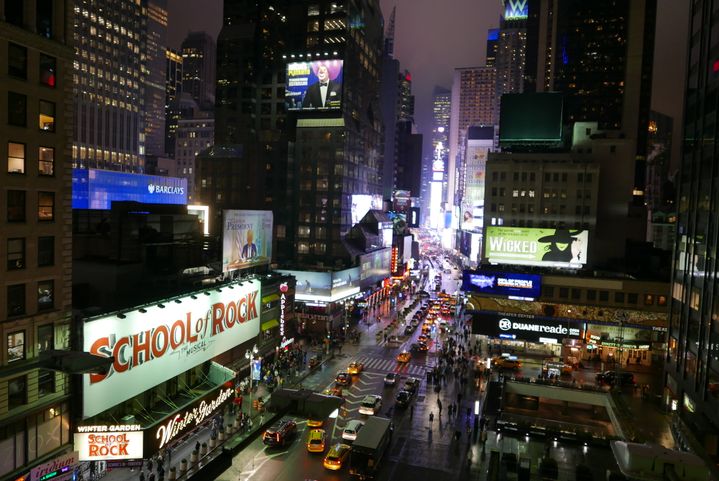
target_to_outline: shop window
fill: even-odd
[[[636,305],[638,302],[638,294],[634,293],[631,293],[627,294],[627,302],[630,304]]]
[[[41,397],[51,394],[55,392],[55,375],[54,371],[40,369],[38,372],[38,396]]]
[[[26,147],[24,143],[8,142],[8,153],[7,172],[14,174],[25,174]]]
[[[23,360],[26,358],[25,335],[25,330],[9,333],[7,336],[7,358],[8,362],[13,362]]]
[[[8,410],[12,410],[24,406],[27,402],[27,385],[26,376],[20,376],[22,377],[15,378],[8,381]]]
[[[39,123],[39,129],[44,131],[53,132],[55,131],[55,103],[47,101],[41,100],[39,102],[39,115],[38,119]]]
[[[54,307],[54,280],[46,280],[38,282],[38,310],[50,309]]]
[[[10,238],[7,242],[7,270],[20,270],[25,268],[25,238]]]
[[[54,221],[54,208],[55,194],[52,192],[38,192],[38,221]]]
[[[53,57],[44,54],[40,54],[39,69],[39,75],[40,83],[44,85],[52,88],[56,88],[56,59]]]
[[[608,302],[609,298],[609,294],[608,291],[599,291],[599,300],[602,302]]]
[[[18,78],[25,79],[27,78],[27,50],[25,47],[12,43],[8,43],[8,75]]]
[[[25,314],[25,284],[18,284],[14,285],[7,286],[7,299],[8,317],[17,316]]]
[[[55,151],[54,148],[48,147],[39,147],[38,156],[38,174],[42,176],[54,176],[54,155]]]
[[[586,296],[588,301],[596,301],[597,293],[597,291],[592,289],[590,289],[586,291]]]
[[[625,301],[625,293],[623,292],[615,292],[614,295],[614,302],[617,303],[623,304]]]
[[[40,353],[45,351],[54,349],[54,324],[46,324],[38,327],[37,330],[37,352]]]
[[[650,306],[654,304],[654,296],[651,294],[645,294],[644,299],[644,305],[646,306]]]
[[[13,92],[8,92],[8,109],[7,116],[9,125],[23,127],[27,127],[27,98],[25,95]]]
[[[41,267],[50,266],[54,265],[54,253],[55,249],[53,236],[43,236],[38,238],[38,266]]]
[[[569,288],[564,287],[560,287],[559,290],[559,298],[566,299],[569,297]]]

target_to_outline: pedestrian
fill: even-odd
[[[151,457],[147,462],[147,468],[150,473],[153,471],[153,460]]]
[[[155,475],[152,471],[149,475],[148,481],[155,481]]]
[[[195,451],[199,452],[200,450],[200,442],[201,441],[197,440],[195,446]]]
[[[412,420],[414,412],[414,405],[411,405],[410,408],[410,420]]]
[[[434,419],[434,415],[433,412],[430,412],[429,415],[430,426],[432,424]]]
[[[139,481],[145,481],[145,475],[144,471],[141,471],[139,477]]]

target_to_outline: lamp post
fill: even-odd
[[[252,403],[252,393],[253,393],[252,389],[253,385],[252,386],[253,380],[252,375],[253,365],[253,361],[256,354],[258,353],[258,349],[255,344],[252,349],[248,349],[245,354],[245,357],[249,362],[250,373],[249,378],[250,382],[249,397],[249,402],[248,413],[251,419],[251,412],[253,404]]]

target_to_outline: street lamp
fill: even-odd
[[[252,386],[253,378],[252,373],[253,365],[253,361],[258,352],[258,348],[255,344],[252,349],[248,349],[245,354],[245,358],[249,361],[250,373],[249,378],[250,382],[249,397],[250,395],[249,402],[248,413],[251,419],[252,401],[252,392],[253,384]]]

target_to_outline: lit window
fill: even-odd
[[[38,192],[38,221],[50,221],[54,220],[54,206],[55,194],[52,192]]]
[[[49,309],[54,307],[54,280],[47,280],[38,282],[38,310]]]
[[[25,144],[12,142],[8,142],[8,162],[7,173],[25,174]]]
[[[54,148],[46,147],[39,147],[38,158],[38,169],[39,175],[46,176],[54,176]]]
[[[40,130],[52,132],[56,131],[55,130],[55,104],[52,102],[41,100],[39,103],[39,126]]]

